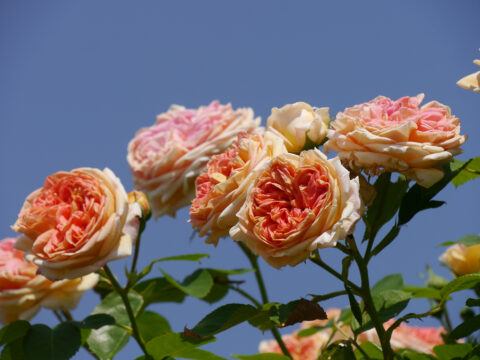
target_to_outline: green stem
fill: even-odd
[[[343,290],[339,290],[341,291],[332,292],[324,295],[318,295],[313,297],[312,300],[313,301],[318,302],[323,301],[340,296],[344,295],[348,295],[347,291]]]
[[[114,275],[109,268],[108,265],[104,265],[103,269],[111,282],[114,288],[120,296],[125,306],[128,316],[130,320],[133,334],[132,334],[135,339],[147,358],[149,358],[144,342],[140,335],[136,321],[136,319],[131,307],[130,302],[128,298],[127,293],[120,285]]]
[[[263,304],[265,304],[269,302],[264,281],[259,268],[257,256],[252,253],[246,246],[246,245],[240,242],[238,244],[249,260],[251,264],[255,271],[255,275],[259,288]],[[271,330],[272,334],[276,340],[284,354],[289,357],[292,358],[292,357],[283,340],[277,328],[272,328]]]
[[[367,264],[360,254],[353,235],[349,235],[347,238],[348,243],[352,251],[352,254],[356,262],[359,269],[361,280],[361,290],[360,295],[364,302],[365,310],[369,315],[375,328],[380,341],[384,357],[385,360],[393,360],[394,355],[390,345],[389,337],[379,317],[375,307],[370,289],[370,285]]]
[[[136,242],[135,247],[134,255],[131,267],[130,273],[134,273],[136,270],[137,261],[139,253],[141,238],[141,234],[139,231]]]
[[[322,260],[321,259],[320,257],[315,255],[311,255],[309,258],[312,262],[326,270],[328,272],[335,277],[344,282],[344,279],[342,275],[332,268]],[[353,291],[355,293],[359,295],[360,295],[361,289],[360,287],[350,281],[347,280],[346,282],[350,287]]]
[[[262,304],[258,302],[255,298],[243,290],[238,287],[230,285],[228,285],[228,288],[234,291],[235,291],[247,299],[254,304],[257,308],[261,308],[262,306]]]
[[[60,323],[63,323],[64,321],[60,315],[57,310],[52,310],[53,313],[57,319]]]

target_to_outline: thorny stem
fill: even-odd
[[[256,256],[240,241],[238,244],[249,260],[251,264],[255,271],[255,275],[259,288],[263,304],[265,304],[269,302],[264,281],[259,268],[257,256]],[[272,334],[276,340],[284,354],[289,357],[292,358],[290,353],[282,339],[280,334],[277,328],[272,328],[271,330]]]
[[[130,302],[128,298],[127,293],[120,285],[108,266],[109,265],[104,265],[103,269],[111,282],[113,287],[120,296],[124,304],[129,318],[131,323],[132,330],[133,336],[144,353],[148,358],[149,356],[146,349],[144,341],[141,337],[137,326],[136,319],[131,307]]]
[[[389,337],[376,311],[372,296],[370,289],[370,285],[367,264],[365,259],[361,255],[356,245],[353,235],[348,235],[347,241],[352,251],[352,254],[360,272],[361,282],[361,290],[359,294],[363,300],[366,312],[368,313],[373,323],[381,343],[382,350],[385,360],[393,360],[394,355],[390,345]]]

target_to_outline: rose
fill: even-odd
[[[67,310],[75,308],[84,292],[94,287],[99,279],[98,274],[90,274],[78,279],[53,282],[40,275],[36,275],[37,270],[37,266],[32,263],[25,260],[23,252],[14,248],[15,238],[7,238],[0,241],[0,323],[4,324],[18,320],[28,320],[34,316],[42,307],[55,310]]]
[[[444,343],[441,335],[446,331],[441,327],[424,327],[410,326],[404,323],[403,323],[393,330],[390,342],[393,350],[406,349],[410,349],[417,352],[434,354],[433,349],[436,346]],[[380,342],[377,333],[374,328],[360,334],[358,338],[359,343],[370,341],[380,346]],[[383,324],[384,328],[387,329],[395,322],[395,319],[391,319]]]
[[[479,272],[480,270],[480,244],[470,245],[472,246],[467,246],[463,244],[455,244],[447,249],[443,255],[440,258],[441,261],[448,265],[453,272],[457,275],[464,275]]]
[[[271,158],[281,153],[287,152],[282,139],[270,132],[266,132],[264,136],[259,133],[241,133],[233,145],[221,154],[214,156],[208,163],[206,167],[196,180],[196,197],[193,201],[190,210],[190,216],[193,227],[199,229],[199,237],[208,234],[206,242],[217,245],[219,237],[228,235],[229,229],[239,221],[236,214],[245,201],[246,189],[255,178],[257,169]]]
[[[375,175],[381,170],[390,171],[397,171],[415,180],[422,186],[429,187],[443,177],[442,165],[452,160],[453,156],[462,152],[459,146],[465,142],[466,136],[460,134],[459,119],[452,115],[450,108],[435,101],[427,104],[419,108],[419,104],[423,99],[423,94],[416,97],[404,97],[396,101],[380,96],[369,102],[349,108],[338,114],[328,133],[329,140],[325,143],[325,149],[339,152],[338,156],[354,170],[365,169],[367,173]]]
[[[15,247],[26,252],[25,258],[39,267],[38,272],[51,280],[76,278],[98,270],[108,262],[129,256],[138,234],[141,214],[139,203],[129,204],[127,195],[119,179],[108,169],[79,168],[68,172],[59,172],[47,177],[43,188],[38,189],[28,196],[12,229],[25,234],[16,243]]]
[[[216,100],[209,105],[195,109],[189,109],[179,106],[172,106],[168,112],[158,115],[156,123],[152,127],[140,129],[129,143],[127,159],[133,176],[135,187],[146,192],[150,200],[153,214],[155,218],[167,214],[173,217],[177,210],[189,204],[194,197],[194,184],[195,180],[212,156],[223,151],[232,144],[239,132],[244,131],[251,131],[259,125],[260,118],[254,119],[253,110],[249,108],[244,108],[233,110],[231,105],[220,105]]]
[[[254,253],[263,257],[267,263],[277,268],[287,265],[293,266],[305,260],[311,252],[319,248],[335,246],[338,240],[343,239],[351,232],[362,211],[362,206],[359,195],[359,183],[358,178],[350,180],[348,171],[341,165],[339,158],[329,160],[317,149],[302,152],[298,155],[287,153],[275,157],[262,168],[248,191],[245,203],[237,214],[239,221],[229,232],[234,241],[243,241]]]
[[[315,145],[319,145],[325,139],[330,119],[328,107],[318,108],[312,108],[309,104],[302,102],[286,105],[279,109],[275,107],[272,109],[270,117],[267,120],[267,129],[279,136],[284,140],[287,150],[290,152],[299,153],[306,145],[307,136]]]
[[[480,93],[480,71],[473,73],[464,77],[457,82],[457,85],[465,89],[472,90],[475,92]],[[474,64],[480,66],[480,60],[473,60]]]

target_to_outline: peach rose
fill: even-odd
[[[327,343],[329,339],[328,333],[324,331],[320,331],[308,337],[297,337],[297,333],[282,336],[282,339],[286,347],[292,356],[293,360],[316,360],[320,354],[321,350]],[[276,340],[264,340],[259,345],[259,353],[275,353],[282,354],[282,351]]]
[[[199,236],[204,236],[208,233],[206,242],[217,245],[219,237],[228,235],[229,229],[239,221],[236,214],[245,201],[246,191],[251,182],[255,179],[257,169],[274,156],[287,152],[282,139],[270,132],[266,132],[264,136],[258,133],[241,133],[235,143],[223,153],[215,156],[209,161],[207,167],[196,180],[196,197],[193,201],[190,210],[190,216],[193,227],[199,229]]]
[[[441,166],[452,160],[453,156],[461,153],[459,146],[465,142],[466,136],[460,134],[459,119],[452,115],[449,107],[433,101],[418,108],[425,95],[421,94],[416,97],[404,97],[394,101],[388,98],[380,96],[369,102],[349,108],[337,114],[336,120],[331,124],[331,129],[327,131],[329,140],[325,145],[325,149],[337,151],[340,158],[356,171],[363,169],[375,175],[380,170],[391,171],[397,171],[415,180],[424,187],[429,187],[441,179],[444,175]]]
[[[465,89],[472,90],[475,92],[480,93],[480,71],[473,73],[464,77],[457,82],[457,85]],[[479,66],[480,66],[480,60],[474,60],[473,63]]]
[[[299,153],[304,147],[306,142],[307,136],[314,144],[318,145],[322,143],[326,136],[328,127],[330,120],[328,107],[318,108],[312,108],[309,104],[302,102],[286,105],[279,109],[275,107],[272,109],[270,117],[267,120],[267,129],[279,136],[284,140],[286,147],[289,152]]]
[[[237,214],[239,221],[229,232],[234,241],[243,241],[254,253],[263,257],[267,263],[276,268],[288,265],[293,266],[305,260],[315,249],[335,246],[338,240],[344,239],[353,229],[363,209],[359,195],[359,182],[357,178],[351,180],[348,172],[341,164],[338,158],[328,160],[324,154],[317,149],[302,152],[298,155],[288,153],[277,156],[259,170],[259,174],[248,191],[245,203]]]
[[[253,130],[260,124],[260,118],[254,119],[253,110],[249,108],[244,108],[233,110],[231,104],[225,105],[220,105],[216,100],[209,105],[195,109],[187,109],[181,106],[173,105],[168,112],[158,115],[156,123],[152,127],[140,129],[129,143],[127,159],[133,176],[135,187],[146,192],[150,200],[154,217],[157,218],[166,214],[174,216],[177,210],[187,205],[193,200],[195,193],[195,180],[212,156],[223,151],[232,144],[239,132]]]
[[[446,332],[442,327],[424,327],[410,326],[404,323],[403,323],[393,331],[390,343],[393,350],[408,349],[423,353],[433,354],[433,347],[444,343],[441,334]],[[375,329],[371,329],[359,335],[358,339],[359,343],[370,341],[380,346],[380,342]],[[392,319],[383,324],[386,329],[392,325],[396,320]]]
[[[7,238],[0,241],[0,323],[5,324],[18,320],[28,320],[34,316],[42,307],[55,310],[67,310],[75,308],[84,292],[94,287],[98,281],[99,276],[96,274],[90,274],[81,278],[70,280],[64,280],[53,282],[40,275],[36,275],[37,270],[37,266],[32,263],[25,260],[23,252],[14,248],[15,238]]]
[[[457,275],[464,275],[479,272],[480,270],[480,244],[470,245],[472,246],[467,246],[463,244],[455,244],[447,249],[444,254],[440,257],[440,261],[444,262]]]
[[[25,258],[39,267],[38,272],[51,280],[72,279],[91,273],[99,269],[108,262],[129,256],[137,237],[142,213],[138,203],[129,204],[127,195],[119,179],[108,169],[79,168],[68,172],[59,172],[47,177],[44,186],[28,196],[21,210],[17,221],[12,228],[16,231],[25,234],[16,243],[15,247],[26,252]]]

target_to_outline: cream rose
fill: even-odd
[[[480,244],[470,245],[472,246],[467,246],[463,244],[455,244],[447,249],[444,254],[440,257],[440,261],[444,262],[456,275],[464,275],[479,272],[480,270]]]
[[[140,129],[129,143],[127,159],[133,176],[135,187],[146,192],[150,200],[153,214],[155,218],[164,215],[174,216],[177,210],[189,204],[195,196],[195,180],[212,156],[220,153],[232,144],[239,132],[244,131],[253,131],[260,123],[260,118],[254,118],[253,110],[249,108],[242,108],[233,110],[231,105],[220,105],[217,100],[208,105],[195,109],[187,109],[181,106],[172,106],[168,112],[158,115],[156,123],[149,128]]]
[[[480,93],[480,71],[473,73],[464,77],[457,82],[457,85],[463,88],[468,90],[472,90],[475,92]],[[480,60],[474,60],[473,63],[479,66],[480,66]]]
[[[91,274],[72,280],[64,280],[53,282],[40,275],[36,274],[38,267],[32,263],[25,260],[23,252],[14,248],[15,238],[7,238],[0,241],[0,323],[5,324],[18,320],[30,320],[42,307],[55,310],[69,310],[75,308],[84,292],[94,287],[98,281],[99,275]]]
[[[119,179],[108,169],[79,168],[68,172],[59,172],[48,176],[43,187],[35,191],[28,196],[21,210],[17,221],[12,228],[24,235],[16,243],[15,247],[26,252],[25,258],[39,267],[38,272],[51,280],[72,279],[91,273],[99,269],[108,262],[129,256],[137,237],[142,213],[139,203],[129,204],[127,195]]]
[[[314,144],[319,145],[325,139],[330,119],[328,107],[318,108],[312,108],[309,104],[302,102],[286,105],[279,109],[275,107],[272,109],[270,117],[267,120],[267,130],[269,130],[283,139],[286,147],[289,152],[299,153],[305,147],[307,136]]]
[[[196,197],[193,201],[190,210],[190,216],[193,227],[199,229],[199,236],[209,235],[205,242],[217,244],[220,237],[227,236],[230,228],[238,222],[236,214],[245,201],[246,191],[251,182],[255,179],[257,169],[270,159],[279,154],[287,152],[282,139],[270,132],[266,132],[264,136],[259,133],[242,133],[238,136],[238,140],[229,148],[221,154],[214,156],[208,163],[207,167],[196,180]]]
[[[460,145],[466,141],[466,135],[460,135],[460,128],[459,119],[452,115],[449,107],[434,101],[419,107],[424,97],[422,93],[416,97],[404,97],[396,101],[380,96],[369,102],[349,108],[338,114],[328,133],[329,140],[325,143],[325,149],[339,152],[338,156],[352,169],[356,171],[363,169],[369,173],[376,174],[380,171],[397,171],[414,180],[424,187],[429,187],[441,179],[444,174],[441,169],[442,165],[452,160],[453,156],[461,153]]]
[[[239,222],[229,232],[234,241],[242,241],[256,254],[261,256],[272,266],[278,268],[288,265],[293,266],[305,260],[315,249],[335,246],[338,240],[344,239],[353,229],[363,209],[359,195],[359,182],[357,178],[351,180],[348,171],[343,167],[338,158],[329,160],[317,149],[302,152],[298,155],[288,153],[279,155],[267,163],[260,169],[257,177],[248,190],[246,201],[238,213]]]

